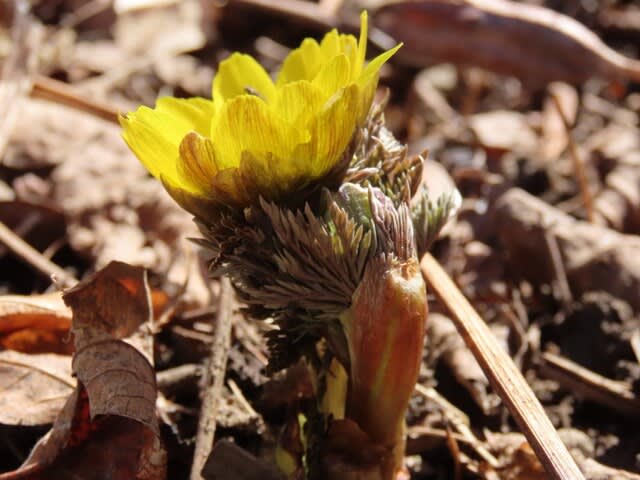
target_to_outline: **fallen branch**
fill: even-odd
[[[593,197],[589,183],[584,160],[581,155],[573,136],[571,124],[567,113],[564,109],[560,97],[555,93],[551,91],[551,98],[556,107],[566,131],[568,141],[569,153],[572,160],[574,170],[576,174],[579,188],[583,203],[587,214],[587,218],[590,223],[594,223],[594,212]]]
[[[35,269],[49,278],[54,277],[61,286],[71,286],[76,284],[77,280],[69,273],[54,263],[39,252],[17,235],[3,223],[0,221],[0,242],[4,244],[13,253]]]
[[[39,76],[34,79],[30,96],[33,98],[38,98],[53,101],[67,106],[72,108],[86,112],[103,119],[117,124],[118,120],[119,112],[109,104],[91,99],[79,92],[73,87],[63,82],[43,76]]]
[[[203,480],[201,472],[212,451],[216,427],[216,417],[219,399],[221,398],[231,337],[231,328],[235,305],[232,287],[227,277],[221,279],[221,285],[217,316],[216,317],[216,328],[214,338],[210,348],[210,355],[205,373],[204,392],[200,414],[194,456],[190,478],[192,480]]]
[[[547,352],[542,354],[541,372],[543,376],[557,381],[566,389],[579,396],[608,407],[614,411],[623,413],[637,418],[640,414],[640,399],[634,393],[629,383],[610,379],[602,376],[564,357]]]

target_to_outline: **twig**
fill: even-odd
[[[465,441],[474,448],[477,454],[493,468],[499,467],[499,462],[475,436],[469,427],[469,417],[443,397],[433,388],[427,388],[420,384],[416,384],[416,391],[437,404],[443,411],[448,420],[456,429]]]
[[[581,366],[566,358],[547,352],[542,355],[543,362],[541,368],[541,373],[548,378],[558,381],[565,389],[599,404],[610,407],[615,411],[621,412],[637,418],[640,414],[640,398],[636,397],[628,383],[609,379]]]
[[[198,382],[202,375],[203,369],[202,365],[192,364],[184,364],[182,365],[157,372],[156,377],[156,383],[159,390],[164,394],[168,396],[173,396],[179,393],[197,391]]]
[[[22,219],[19,224],[17,224],[13,231],[15,235],[21,237],[25,237],[28,233],[32,231],[35,226],[42,220],[42,214],[36,211],[35,212],[31,212]],[[7,253],[8,249],[5,245],[0,245],[0,258],[4,257]]]
[[[260,418],[260,416],[251,405],[244,395],[242,391],[233,379],[228,379],[228,386],[232,393],[250,416],[254,418]]]
[[[491,332],[479,315],[460,291],[449,276],[428,252],[422,259],[421,268],[428,285],[438,298],[449,310],[460,334],[474,355],[493,386],[517,422],[550,477],[557,480],[580,480],[584,478],[544,411],[540,403],[511,359],[496,341]]]
[[[192,480],[202,480],[201,471],[211,453],[216,427],[216,417],[219,399],[221,398],[229,349],[230,349],[231,329],[234,312],[235,302],[231,285],[227,278],[222,278],[215,334],[211,347],[209,360],[205,373],[204,394],[201,408],[193,462],[190,478]]]
[[[55,277],[58,282],[67,286],[71,286],[77,283],[77,279],[60,267],[48,259],[8,228],[4,223],[0,222],[0,241],[10,250],[24,261],[49,278]]]
[[[56,102],[91,114],[103,119],[117,124],[119,112],[110,105],[104,102],[100,102],[89,98],[76,91],[73,87],[63,82],[42,76],[39,76],[34,79],[30,95],[34,98],[39,98]]]
[[[434,438],[445,441],[449,433],[443,429],[433,428],[421,425],[408,426],[407,435],[407,445],[405,455],[414,455],[423,453],[427,448],[431,448],[431,440]],[[473,441],[459,433],[453,432],[450,434],[455,438],[458,443],[473,447]],[[429,443],[429,447],[425,447],[425,443]]]
[[[548,252],[549,252],[557,285],[563,305],[567,307],[572,303],[573,298],[560,250],[557,240],[553,234],[548,230],[554,225],[546,224],[542,219],[542,226],[544,230],[544,237]]]
[[[567,135],[569,151],[577,177],[579,187],[583,203],[587,214],[587,218],[590,223],[594,222],[594,215],[593,196],[589,184],[583,160],[581,156],[576,143],[573,137],[571,124],[566,113],[563,108],[561,100],[556,92],[551,91],[550,96],[556,107],[566,131]]]

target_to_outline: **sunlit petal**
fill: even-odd
[[[356,126],[355,110],[358,104],[358,86],[352,85],[335,95],[309,127],[311,139],[307,144],[298,146],[297,156],[305,156],[311,159],[309,167],[311,177],[318,178],[328,173],[331,169],[340,159],[351,139]]]
[[[275,91],[275,87],[269,75],[259,63],[252,57],[246,54],[234,53],[228,58],[221,62],[213,83],[213,99],[217,102],[231,99],[239,95],[248,94],[256,95],[266,100],[271,99]]]
[[[358,55],[357,62],[355,70],[354,75],[359,76],[362,71],[366,57],[367,44],[368,40],[368,18],[366,9],[361,13],[360,20],[360,34],[358,42]]]
[[[367,14],[362,12],[360,39],[331,30],[320,43],[307,38],[284,59],[276,84],[256,60],[245,54],[235,53],[221,63],[212,85],[213,100],[194,98],[188,99],[160,98],[154,110],[144,106],[121,118],[124,139],[152,175],[159,177],[179,204],[195,215],[216,216],[215,212],[204,213],[210,208],[242,208],[255,202],[261,197],[277,201],[347,166],[349,144],[365,121],[375,94],[380,68],[395,52],[399,46],[380,55],[365,66],[367,35]]]
[[[350,68],[348,60],[344,53],[336,56],[324,65],[313,81],[314,86],[322,90],[327,99],[336,92],[345,87],[350,81]]]
[[[334,29],[326,34],[323,38],[320,44],[320,49],[321,57],[323,62],[327,62],[337,55],[341,53],[340,48],[340,42],[339,35],[336,29]]]
[[[210,129],[210,125],[214,112],[214,105],[212,101],[204,98],[197,97],[186,99],[180,99],[172,97],[161,97],[157,101],[155,110],[171,116],[177,122],[183,125],[183,129],[187,131],[195,131],[202,135],[208,135]]]
[[[306,128],[311,119],[315,116],[322,107],[326,100],[326,96],[321,89],[310,82],[304,80],[289,83],[278,89],[276,99],[273,106],[273,110],[284,120],[298,128]]]
[[[181,122],[174,122],[170,115],[142,106],[135,111],[120,117],[120,122],[123,129],[123,138],[138,158],[154,177],[160,178],[161,173],[171,182],[177,182],[176,161],[178,154],[178,146],[184,136],[188,131],[188,126]]]
[[[221,169],[238,166],[243,152],[247,151],[255,155],[259,155],[270,152],[277,157],[287,159],[297,144],[305,140],[306,136],[304,132],[285,122],[273,112],[263,100],[254,96],[240,96],[231,100],[224,105],[214,123],[212,129],[212,137]],[[286,164],[279,168],[287,168]]]
[[[177,167],[178,175],[182,182],[193,187],[192,190],[200,193],[205,196],[210,189],[212,180],[218,171],[214,149],[211,140],[195,132],[191,132],[185,136],[180,145],[179,150],[180,155]]]
[[[305,39],[299,47],[291,52],[284,61],[277,79],[277,87],[290,82],[301,80],[306,80],[311,81],[317,74],[321,66],[321,54],[319,45],[314,39]]]

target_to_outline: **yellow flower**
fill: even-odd
[[[395,53],[399,46],[383,53],[365,65],[367,29],[367,15],[362,12],[360,39],[331,30],[319,44],[308,38],[287,56],[275,82],[251,56],[235,53],[221,63],[213,82],[213,100],[200,98],[178,99],[170,97],[160,98],[154,109],[143,106],[121,118],[124,139],[151,174],[162,180],[167,189],[181,206],[195,215],[207,219],[221,204],[236,208],[252,204],[261,196],[268,200],[278,200],[305,187],[329,174],[342,157],[357,128],[363,124],[372,103],[381,66]]]

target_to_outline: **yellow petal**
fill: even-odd
[[[299,146],[296,152],[296,157],[306,158],[310,159],[309,171],[312,178],[319,178],[329,172],[343,155],[352,137],[356,127],[356,117],[354,113],[358,107],[359,95],[359,88],[355,85],[350,85],[336,94],[324,108],[320,114],[316,116],[310,127],[311,139],[308,143]]]
[[[279,158],[288,159],[296,145],[307,139],[308,134],[296,128],[274,114],[262,99],[254,96],[243,95],[235,98],[225,103],[214,120],[211,135],[216,153],[216,160],[220,170],[238,166],[243,152],[247,151],[257,156],[270,152]],[[288,167],[286,163],[278,167],[284,170]]]
[[[362,73],[360,77],[360,80],[364,81],[371,76],[377,74],[383,64],[387,61],[401,48],[403,44],[402,43],[397,45],[391,49],[384,52],[379,55],[367,64]]]
[[[357,42],[354,36],[350,35],[340,35],[340,48],[343,55],[347,58],[349,66],[348,70],[349,72],[349,81],[355,81],[358,77],[360,75],[360,71],[357,71],[358,53],[358,47]]]
[[[289,83],[279,88],[277,96],[272,108],[276,113],[290,124],[302,129],[306,129],[310,121],[320,110],[326,100],[326,97],[322,90],[306,80],[302,80]]]
[[[320,50],[322,62],[326,62],[325,63],[337,55],[341,53],[340,48],[340,43],[339,34],[335,28],[328,33],[324,36],[320,44]]]
[[[330,97],[350,82],[350,68],[349,61],[344,54],[339,54],[323,65],[317,76],[313,79],[313,85],[322,90],[326,98]]]
[[[220,171],[213,180],[211,196],[222,204],[233,206],[244,206],[248,205],[254,201],[254,197],[257,197],[256,193],[250,189],[255,187],[252,182],[250,186],[245,178],[243,178],[239,169],[235,168],[231,168]]]
[[[359,88],[355,85],[350,85],[342,91],[338,98],[333,101],[318,118],[318,127],[323,130],[318,132],[319,138],[317,154],[318,160],[324,160],[324,164],[320,163],[316,165],[321,171],[328,172],[338,159],[345,151],[354,133],[357,126],[357,119],[354,113],[358,105],[359,93]]]
[[[173,118],[168,114],[151,109],[145,106],[141,106],[136,111],[120,117],[120,122],[123,129],[123,138],[138,158],[155,178],[165,177],[169,183],[177,184],[176,160],[178,156],[178,147],[189,126],[183,122],[175,123]]]
[[[278,76],[276,84],[280,86],[290,82],[301,80],[306,80],[310,81],[315,77],[321,66],[321,54],[319,45],[315,40],[306,38],[298,48],[294,50],[285,58]]]
[[[367,115],[374,97],[378,81],[378,76],[379,70],[382,66],[403,44],[400,44],[395,47],[379,55],[366,66],[357,82],[361,92],[361,101],[357,109],[358,122],[361,123],[365,119]]]
[[[244,151],[240,163],[239,171],[245,187],[253,192],[253,196],[252,201],[256,201],[260,195],[267,200],[271,200],[279,197],[282,191],[287,191],[288,184],[290,179],[296,175],[291,166],[291,162],[276,158],[271,152],[253,154],[252,152]],[[288,168],[280,168],[286,165]]]
[[[239,95],[248,94],[254,94],[266,100],[270,100],[273,97],[275,89],[273,82],[268,74],[258,62],[252,57],[248,55],[235,53],[220,63],[218,71],[214,78],[213,85],[213,98],[215,102],[231,99]]]
[[[358,56],[356,66],[354,70],[354,76],[359,76],[362,71],[366,57],[367,44],[368,40],[368,18],[367,11],[363,10],[360,16],[360,36],[358,42]]]
[[[156,110],[172,116],[179,125],[185,124],[189,125],[187,131],[195,131],[202,135],[209,135],[211,120],[214,114],[214,106],[213,101],[198,97],[186,99],[179,99],[172,97],[163,97],[157,100],[156,106]]]
[[[204,137],[195,132],[190,132],[185,136],[180,145],[179,149],[180,157],[177,167],[178,174],[182,185],[187,189],[206,196],[210,190],[211,184],[214,177],[218,171],[213,144],[210,139]]]

